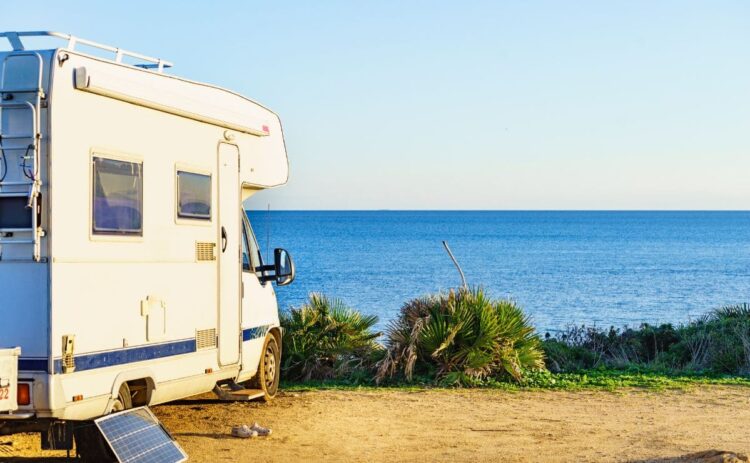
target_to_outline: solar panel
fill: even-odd
[[[124,463],[179,463],[187,460],[187,456],[180,446],[173,439],[154,415],[147,407],[141,407],[98,418],[95,422],[105,439],[109,444],[119,462]]]

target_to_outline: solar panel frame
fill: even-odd
[[[144,406],[104,416],[94,421],[117,459],[121,463],[180,463],[187,460],[187,455],[180,446],[158,420],[148,407]]]

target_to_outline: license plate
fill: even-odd
[[[0,400],[6,400],[10,398],[10,388],[11,387],[8,386],[4,387],[0,387]]]

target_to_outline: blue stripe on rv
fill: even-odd
[[[246,329],[243,330],[243,342],[253,340],[259,338],[264,337],[272,325],[263,325],[255,327]]]
[[[196,352],[196,343],[195,338],[173,342],[108,351],[104,352],[78,355],[74,357],[75,371],[82,371],[162,358],[189,353]],[[47,372],[47,358],[20,358],[19,363],[19,371],[42,371]],[[271,325],[261,326],[243,329],[242,334],[243,341],[248,341],[259,338],[264,337]],[[62,360],[57,358],[54,362],[54,374],[63,374]]]
[[[83,371],[161,358],[194,352],[196,351],[196,343],[195,339],[189,339],[180,341],[110,351],[98,353],[78,355],[74,357],[75,367],[75,371]],[[54,361],[54,373],[59,374],[63,373],[62,362],[61,358]]]

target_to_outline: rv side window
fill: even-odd
[[[177,174],[178,217],[202,220],[211,220],[211,176],[182,171],[178,171]]]
[[[143,229],[142,217],[143,207],[143,163],[138,163],[94,157],[93,162],[93,234],[142,235]]]

